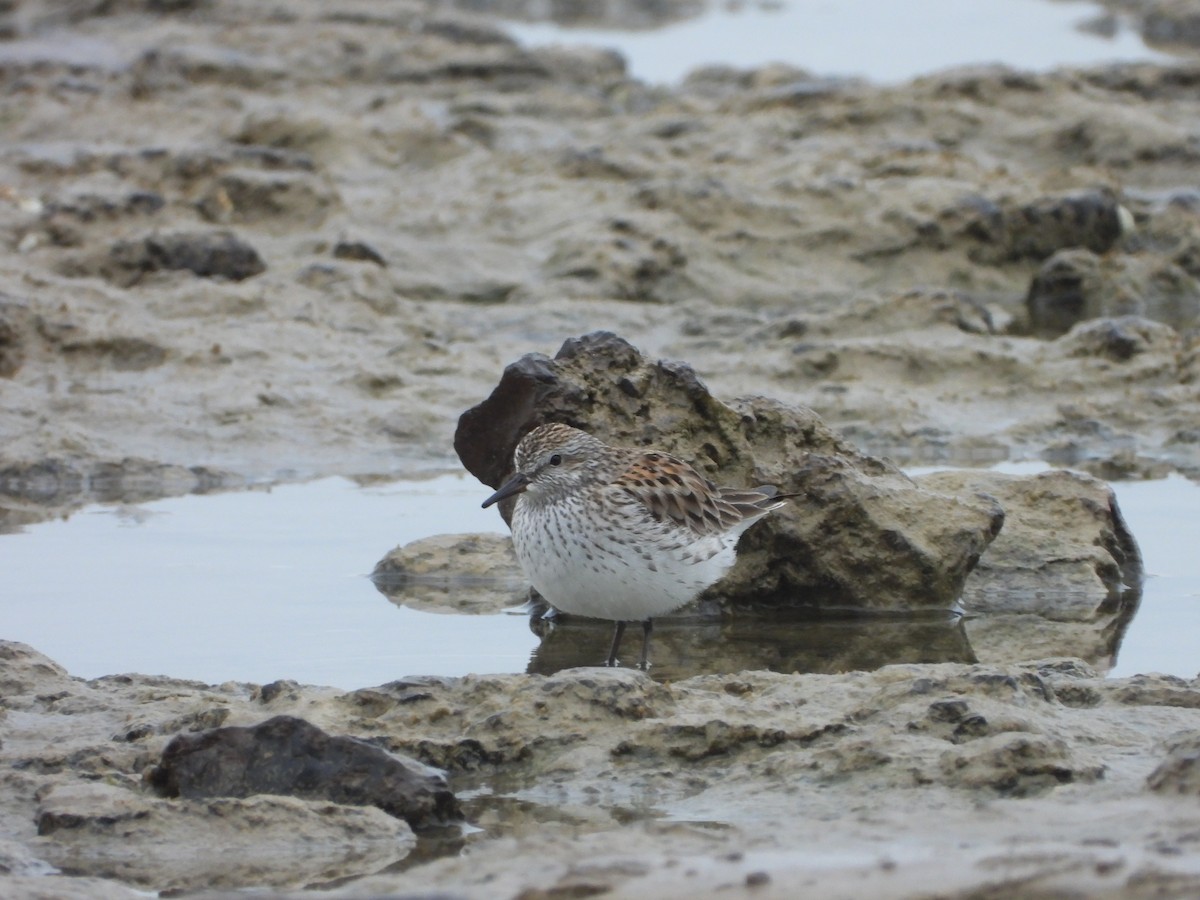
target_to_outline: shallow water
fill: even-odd
[[[29,643],[83,678],[131,671],[217,682],[232,680],[264,683],[283,678],[350,689],[416,674],[448,675],[554,670],[599,662],[607,648],[610,624],[578,620],[553,627],[519,612],[487,616],[426,613],[390,602],[366,576],[392,546],[432,534],[504,530],[495,511],[478,509],[488,490],[469,477],[443,477],[362,487],[340,478],[234,493],[166,499],[134,506],[92,505],[64,520],[30,525],[18,533],[0,535],[0,570],[6,574],[0,605],[0,637]],[[776,614],[722,619],[687,616],[658,622],[653,644],[654,675],[674,679],[701,672],[768,668],[780,671],[839,671],[898,662],[972,661],[969,623],[949,617],[820,621]],[[1200,514],[1200,487],[1175,475],[1167,480],[1115,485],[1123,512],[1142,547],[1148,576],[1141,604],[1122,644],[1113,675],[1155,671],[1191,677],[1197,674],[1197,637],[1200,632],[1200,558],[1193,545]],[[634,658],[640,635],[630,628],[625,653]]]
[[[5,638],[25,641],[84,678],[123,672],[162,674],[211,682],[238,680],[261,683],[283,678],[348,688],[384,682],[409,674],[523,671],[536,640],[523,616],[440,616],[396,607],[380,595],[366,575],[392,546],[434,533],[493,530],[503,523],[477,506],[487,492],[472,479],[450,476],[365,488],[339,477],[245,492],[172,498],[135,506],[90,506],[68,519],[29,526],[20,533],[0,536],[0,567],[8,586],[0,603],[0,630]]]
[[[695,67],[716,63],[747,69],[779,61],[825,76],[859,76],[881,83],[897,82],[950,67],[997,62],[1021,69],[1044,70],[1059,66],[1096,64],[1119,61],[1171,59],[1147,47],[1138,34],[1117,21],[1111,37],[1078,27],[1098,20],[1105,11],[1095,3],[1036,0],[923,0],[911,3],[878,0],[785,0],[776,4],[714,4],[708,13],[688,21],[648,31],[567,28],[549,24],[512,23],[509,30],[524,45],[575,44],[615,48],[626,58],[631,75],[652,83],[676,83]]]

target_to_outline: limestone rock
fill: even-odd
[[[533,353],[508,366],[490,398],[461,415],[454,445],[466,468],[491,487],[499,486],[510,472],[512,452],[520,437],[538,424],[559,420],[593,433],[607,442],[659,448],[693,462],[708,477],[726,484],[773,484],[800,497],[746,534],[741,543],[737,566],[708,593],[727,601],[867,609],[947,608],[957,600],[964,579],[1004,521],[1001,509],[990,497],[940,495],[919,487],[892,464],[857,452],[809,411],[755,396],[725,404],[711,395],[690,367],[678,362],[646,360],[629,342],[605,331],[566,341],[554,359]],[[501,513],[508,519],[512,506],[502,504]]]
[[[5,706],[11,708],[18,703],[16,698],[38,692],[49,692],[62,689],[70,684],[73,680],[64,669],[26,644],[13,641],[0,641],[0,697],[5,698]]]
[[[471,534],[467,535],[438,535],[418,540],[394,549],[378,562],[371,576],[377,588],[395,604],[432,612],[493,613],[523,602],[527,597],[528,591],[509,538],[493,534]]]
[[[978,492],[995,498],[1005,508],[1005,525],[964,584],[962,604],[970,615],[966,627],[976,654],[984,662],[1012,659],[1013,647],[1022,647],[1028,658],[1078,656],[1103,669],[1112,664],[1125,630],[1138,605],[1143,574],[1140,551],[1108,485],[1088,475],[1057,469],[1027,477],[986,471],[958,470],[921,476],[917,483],[947,493]]]

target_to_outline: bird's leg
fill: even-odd
[[[605,664],[608,667],[614,667],[618,665],[617,656],[626,625],[626,621],[618,620],[615,624],[615,628],[608,658]]]
[[[638,668],[644,671],[649,670],[648,650],[650,641],[650,637],[653,627],[651,618],[647,618],[642,622],[643,634],[643,643]]]

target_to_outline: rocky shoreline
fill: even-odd
[[[1040,896],[1189,896],[1200,886],[1195,863],[1198,682],[1163,676],[1105,679],[1078,660],[1056,659],[1025,666],[901,665],[842,675],[796,675],[751,671],[659,684],[637,670],[572,669],[551,676],[521,675],[407,680],[348,692],[281,684],[211,686],[138,675],[76,680],[27,646],[0,644],[5,734],[0,794],[6,829],[0,851],[6,897],[135,897],[138,891],[223,891],[251,884],[278,892],[319,886],[325,896],[560,896],[610,892],[615,896],[792,896],[799,885],[819,896],[976,896],[982,890]],[[268,794],[164,800],[152,788],[154,767],[176,733],[258,723],[289,715],[441,768],[480,833],[427,833],[416,843],[405,821],[375,807]]]
[[[347,692],[291,683],[210,685],[134,674],[81,681],[23,643],[0,642],[0,894],[19,898],[322,888],[328,896],[795,896],[1195,896],[1200,890],[1195,763],[1200,750],[1200,682],[1158,675],[1103,677],[1137,602],[1136,546],[1102,481],[1065,472],[1016,479],[977,469],[1003,460],[1042,459],[1108,479],[1200,474],[1200,197],[1196,189],[1200,6],[1184,0],[1113,0],[1108,7],[1180,53],[1179,61],[1032,74],[990,66],[933,74],[894,88],[818,77],[786,66],[699,69],[676,90],[637,83],[614,53],[569,47],[521,48],[477,2],[258,3],[241,0],[87,3],[23,0],[0,5],[0,534],[98,500],[126,502],[321,475],[388,476],[454,467],[455,423],[489,396],[511,362],[561,381],[484,436],[498,453],[476,474],[495,479],[512,431],[551,410],[634,442],[671,440],[692,459],[799,480],[839,516],[803,512],[747,547],[742,599],[765,592],[780,546],[828,539],[824,554],[786,572],[789,588],[829,585],[866,607],[876,585],[842,560],[848,534],[874,549],[896,538],[869,492],[955,507],[952,524],[925,513],[922,537],[886,558],[911,599],[922,576],[979,612],[958,632],[934,626],[921,661],[849,656],[811,673],[773,672],[734,625],[716,635],[729,645],[729,673],[655,680],[635,671],[574,668],[569,629],[543,644],[542,669],[526,675],[415,678]],[[318,795],[281,784],[211,797],[163,794],[162,757],[173,739],[285,718],[320,729],[305,746],[365,747],[388,767],[435,766],[472,827],[444,829],[333,792]],[[419,603],[446,604],[446,567],[465,566],[462,540],[399,551],[394,564],[425,579]],[[587,341],[599,328],[626,337],[642,354],[629,366]],[[476,542],[489,577],[513,580],[502,547]],[[929,462],[969,468],[910,480],[898,467]],[[756,458],[747,448],[792,429],[804,436]],[[621,367],[610,398],[584,363]],[[520,16],[546,4],[495,3],[491,13]],[[496,596],[465,591],[451,602],[484,609]],[[715,615],[736,609],[736,592],[706,599]],[[797,470],[799,445],[826,462]],[[654,4],[674,19],[696,4]]]

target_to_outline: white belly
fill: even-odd
[[[689,602],[727,571],[734,561],[737,533],[696,537],[679,528],[648,519],[634,530],[585,513],[581,504],[564,502],[532,511],[526,503],[518,502],[512,521],[514,548],[526,574],[537,591],[552,605],[563,612],[604,619],[636,621],[663,615]]]

